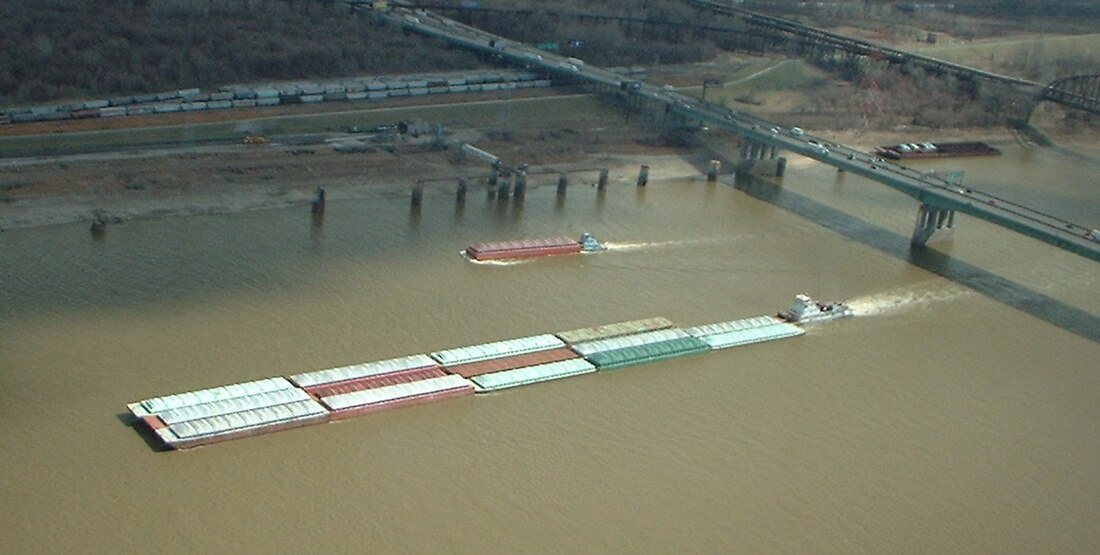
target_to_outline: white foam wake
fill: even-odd
[[[720,237],[705,237],[690,239],[685,239],[658,241],[619,242],[609,241],[602,244],[610,251],[631,251],[655,249],[679,246],[694,245],[701,245],[734,241],[739,238],[736,236],[724,236]]]
[[[875,316],[890,315],[924,309],[937,304],[954,301],[974,294],[972,290],[951,284],[945,285],[941,283],[934,285],[911,287],[893,290],[848,301],[849,305],[857,316]]]
[[[486,260],[476,260],[468,256],[464,250],[460,252],[461,256],[471,263],[480,265],[499,266],[512,266],[522,264],[527,262],[531,259],[508,259]]]

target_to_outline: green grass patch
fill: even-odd
[[[785,60],[739,72],[743,74],[733,79],[723,79],[722,87],[707,87],[706,100],[721,105],[731,106],[737,103],[756,105],[763,104],[762,97],[770,92],[793,91],[804,91],[826,86],[828,78],[822,70],[813,67],[801,60]],[[680,91],[698,97],[702,97],[702,86],[682,89]]]

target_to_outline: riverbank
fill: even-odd
[[[99,216],[116,223],[134,219],[229,213],[309,204],[317,187],[324,187],[329,201],[362,198],[379,189],[402,192],[423,179],[426,187],[453,190],[459,178],[467,179],[472,192],[485,190],[489,166],[478,160],[457,160],[453,150],[406,153],[382,151],[342,154],[323,144],[306,147],[275,145],[252,148],[232,146],[152,152],[141,155],[124,153],[84,156],[63,161],[34,160],[0,169],[0,231],[90,221]],[[588,154],[574,147],[532,141],[526,145],[477,143],[509,160],[524,160],[531,172],[553,172],[529,178],[529,189],[556,184],[556,172],[579,169],[607,168],[613,182],[635,180],[639,165],[647,164],[654,179],[681,177],[697,173],[698,155],[684,148],[659,146],[657,136],[646,142],[625,141]],[[573,184],[596,180],[596,172],[585,172],[573,178]]]
[[[90,221],[99,215],[111,222],[148,218],[230,213],[308,204],[317,187],[325,187],[328,200],[362,198],[380,187],[395,191],[411,188],[418,179],[427,181],[427,188],[453,188],[459,177],[467,179],[473,191],[485,186],[489,165],[477,160],[459,160],[454,150],[427,150],[410,143],[392,151],[375,147],[369,152],[339,153],[324,141],[310,145],[226,145],[78,155],[64,157],[6,160],[0,170],[0,231]],[[596,121],[582,127],[533,127],[503,137],[473,129],[460,132],[462,140],[480,145],[513,164],[528,163],[532,172],[608,168],[612,182],[633,183],[641,164],[649,165],[651,180],[696,176],[705,164],[705,152],[669,143],[645,122],[617,122],[610,126],[608,121]],[[1008,129],[979,129],[870,131],[861,129],[809,130],[824,138],[869,152],[879,145],[901,142],[948,140],[980,140],[994,144],[1020,140]],[[557,177],[552,174],[532,176],[528,187],[550,186]],[[575,181],[596,180],[594,174],[579,174]]]

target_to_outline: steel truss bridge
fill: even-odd
[[[719,13],[738,17],[745,23],[752,27],[767,29],[793,37],[810,44],[888,61],[892,63],[920,67],[935,75],[950,75],[963,80],[982,81],[1019,88],[1030,93],[1037,103],[1044,100],[1094,114],[1100,114],[1100,76],[1074,76],[1057,79],[1046,86],[1033,81],[981,70],[975,68],[905,51],[868,41],[861,40],[807,26],[792,20],[762,14],[713,0],[687,0],[693,5]]]
[[[1025,108],[1026,120],[1039,102],[1046,101],[1094,114],[1100,114],[1100,75],[1083,75],[1060,78],[1045,86],[1037,82],[982,70],[814,28],[791,20],[759,13],[713,0],[686,0],[698,8],[737,17],[747,25],[747,30],[713,25],[616,15],[594,14],[545,10],[474,7],[440,3],[424,3],[404,4],[409,9],[421,9],[461,17],[473,15],[486,16],[529,17],[539,13],[555,20],[566,18],[582,22],[613,23],[629,31],[637,29],[643,36],[655,34],[676,42],[687,37],[695,39],[711,36],[725,40],[727,47],[750,51],[778,50],[781,45],[791,45],[798,51],[838,51],[857,56],[864,56],[894,64],[919,67],[933,75],[949,75],[964,81],[983,82],[1006,86],[1026,93],[1035,103]],[[352,4],[371,6],[373,0],[358,0]]]

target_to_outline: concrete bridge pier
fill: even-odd
[[[566,172],[560,172],[558,179],[556,192],[557,196],[565,196],[566,194],[568,183],[568,177]]]
[[[505,201],[509,198],[511,185],[509,175],[504,175],[498,182],[496,193],[497,199],[501,201]]]
[[[754,142],[746,138],[742,140],[739,155],[739,161],[735,171],[739,175],[745,175],[752,174],[766,176],[782,177],[785,170],[786,158],[777,156],[778,151],[775,145],[768,145]]]
[[[465,179],[459,179],[458,182],[456,192],[456,203],[464,203],[466,199],[467,191],[467,183]]]
[[[607,184],[608,180],[609,169],[600,169],[597,185],[597,190],[602,191],[606,189]]]
[[[323,214],[325,210],[326,194],[324,187],[318,186],[315,191],[314,197],[311,202],[311,212],[314,214]]]
[[[721,163],[719,160],[710,160],[707,175],[707,182],[716,182],[720,171]]]
[[[514,198],[517,200],[521,200],[525,197],[526,181],[526,171],[521,169],[516,174],[514,184]]]
[[[414,184],[412,189],[410,202],[412,206],[416,207],[421,205],[423,196],[423,183],[418,182]]]
[[[499,177],[499,172],[495,166],[491,171],[488,177],[488,182],[487,195],[489,199],[495,198],[498,181]]]
[[[947,238],[953,230],[953,223],[955,211],[939,208],[921,202],[918,212],[916,223],[910,244],[917,247],[924,246],[936,232],[940,230],[942,238]]]

